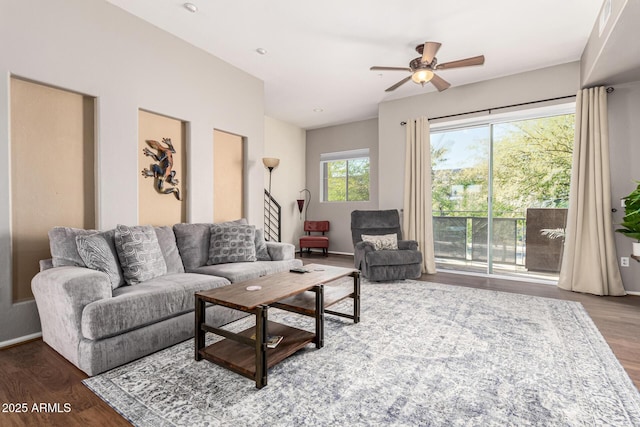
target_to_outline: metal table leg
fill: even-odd
[[[316,332],[315,344],[318,349],[324,347],[324,285],[321,284],[314,287],[314,292],[316,293],[315,308]]]
[[[195,301],[195,360],[199,362],[202,358],[200,352],[205,346],[205,332],[202,327],[202,325],[205,321],[205,301],[196,296]]]
[[[267,328],[268,306],[259,306],[256,310],[256,325],[255,330],[256,334],[255,345],[256,354],[255,358],[256,368],[255,374],[256,388],[262,388],[267,385],[267,352],[266,354],[267,346]]]
[[[360,272],[356,270],[353,274],[354,282],[354,294],[353,298],[354,314],[354,323],[359,323],[360,319],[360,280]]]

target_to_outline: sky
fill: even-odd
[[[478,164],[479,157],[487,163],[489,156],[490,125],[466,128],[442,132],[431,132],[431,143],[434,149],[446,148],[447,152],[444,157],[446,161],[440,162],[434,166],[434,170],[455,169],[461,169],[471,167]],[[499,139],[510,131],[518,128],[508,123],[494,125],[494,136],[495,140]]]
[[[452,169],[461,169],[471,167],[477,164],[479,157],[484,158],[488,162],[489,142],[489,126],[482,126],[484,127],[468,128],[437,133],[431,133],[431,143],[434,149],[446,148],[445,161],[438,162],[433,168],[437,170]]]

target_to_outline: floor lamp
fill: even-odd
[[[280,159],[276,158],[268,158],[266,157],[262,159],[264,165],[269,171],[269,189],[268,187],[269,196],[271,196],[271,183],[272,173],[273,169],[277,167],[279,165]]]

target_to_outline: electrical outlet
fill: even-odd
[[[629,267],[629,261],[630,261],[629,257],[621,257],[620,260],[620,265],[623,267]]]

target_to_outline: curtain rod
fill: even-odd
[[[428,118],[429,121],[434,120],[454,117],[471,114],[482,112],[488,112],[490,113],[495,110],[510,108],[520,106],[528,105],[538,103],[558,100],[572,98],[576,97],[576,95],[567,95],[569,96],[564,96],[540,100],[521,103],[498,107],[491,108],[472,111],[470,112],[460,113],[442,116],[430,118]],[[605,92],[610,93],[614,91],[614,87],[607,87]],[[402,126],[406,125],[406,121],[399,122]]]

